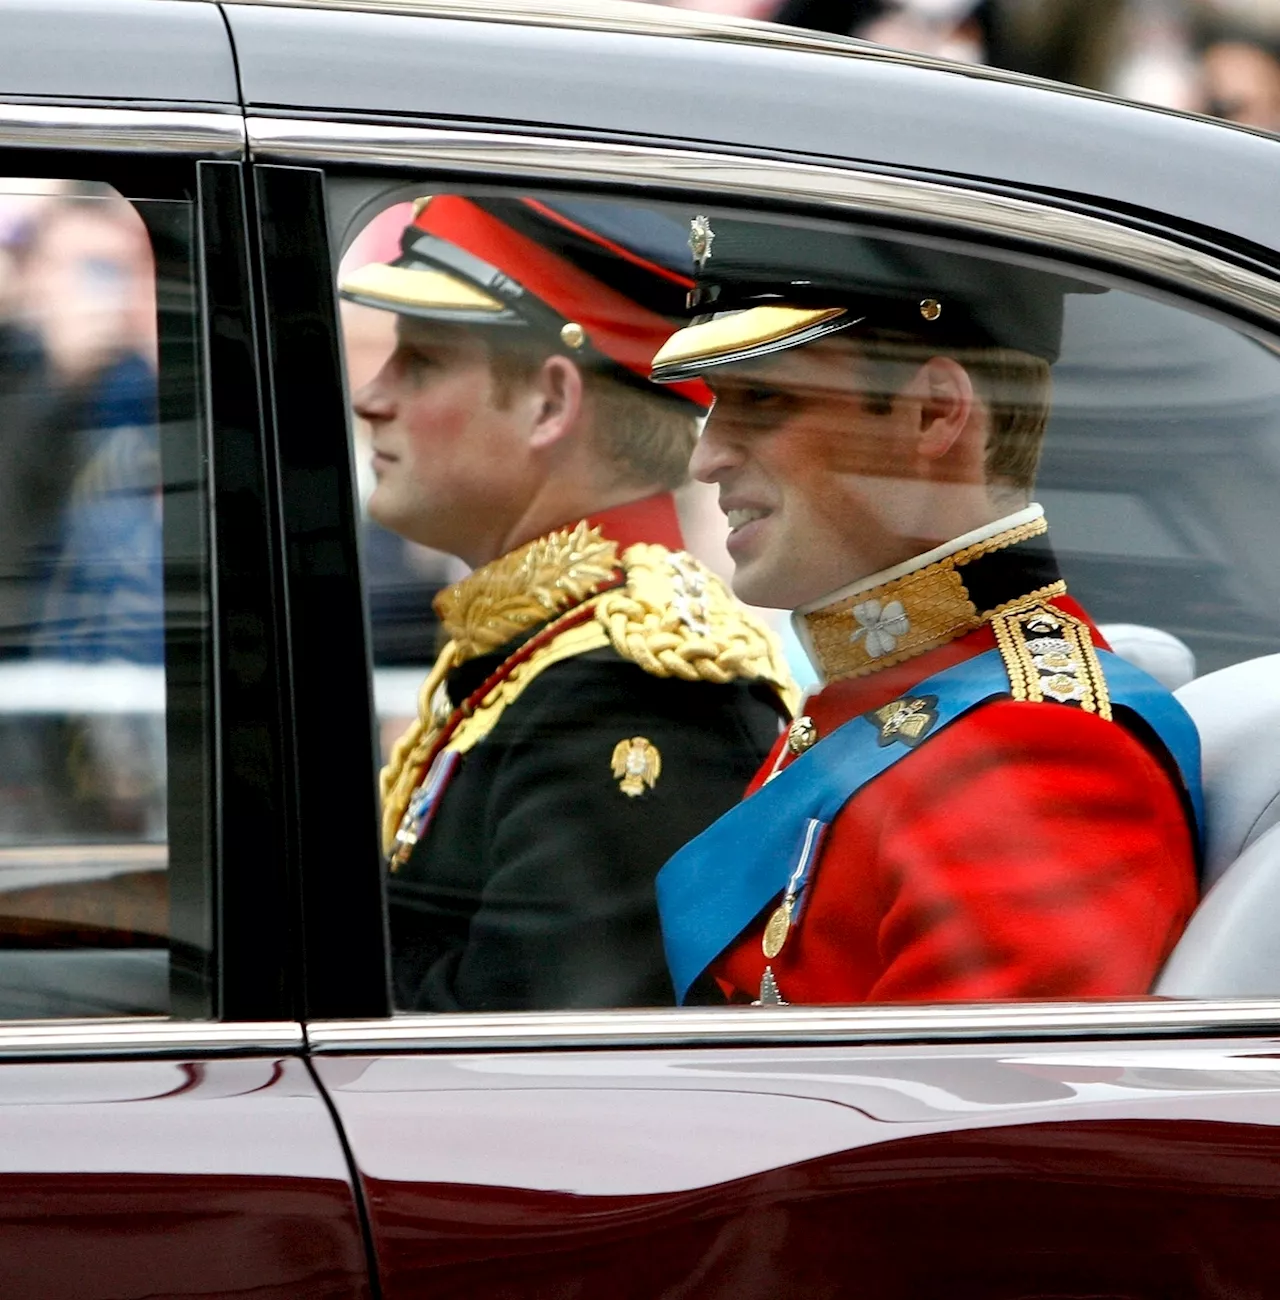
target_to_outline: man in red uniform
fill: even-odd
[[[1089,286],[1030,270],[898,244],[728,220],[697,218],[691,241],[700,268],[694,302],[714,311],[671,338],[655,358],[656,379],[707,378],[717,402],[692,460],[695,477],[720,486],[738,595],[753,603],[794,609],[794,625],[824,683],[755,779],[750,797],[667,863],[657,888],[677,996],[712,977],[731,999],[800,1003],[1119,996],[1145,993],[1195,905],[1198,751],[1193,726],[1166,692],[1109,653],[1086,613],[1067,595],[1031,491],[1049,407],[1050,366],[1059,351],[1064,295]]]
[[[664,1004],[672,1000],[652,892],[654,876],[666,857],[736,801],[777,735],[789,678],[771,634],[684,550],[670,489],[682,482],[708,392],[696,380],[667,391],[650,384],[647,368],[690,284],[663,263],[663,222],[607,205],[442,197],[420,204],[395,261],[362,267],[342,283],[345,297],[397,314],[397,346],[354,403],[370,426],[376,484],[367,505],[374,520],[410,539],[460,556],[474,571],[436,599],[447,641],[420,694],[420,718],[396,746],[382,780],[393,981],[397,1007],[419,1010],[507,1010]]]

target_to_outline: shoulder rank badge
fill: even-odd
[[[653,788],[661,772],[661,758],[658,749],[646,738],[639,736],[619,741],[612,753],[612,775],[618,779],[621,792],[630,797],[636,797],[642,794],[646,788]]]
[[[864,715],[865,720],[878,729],[878,745],[883,748],[897,741],[912,749],[928,734],[937,719],[937,696],[931,695],[902,697]]]
[[[992,619],[992,626],[1010,681],[1010,692],[1016,701],[1047,701],[1068,705],[1110,721],[1112,717],[1108,687],[1087,624],[1050,605],[1041,603],[1001,613]]]

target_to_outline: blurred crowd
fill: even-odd
[[[8,181],[0,192],[0,512],[0,659],[46,657],[159,663],[162,655],[159,459],[155,406],[155,281],[150,242],[136,208],[105,188],[56,182]]]
[[[164,660],[163,520],[156,375],[157,345],[156,278],[151,242],[138,209],[107,186],[60,181],[0,179],[0,678],[0,759],[0,844],[118,829],[163,836],[163,701],[138,713],[116,713],[108,701],[88,701],[85,714],[43,712],[29,700],[51,684],[66,693],[86,665],[155,670]]]
[[[812,30],[843,34],[936,56],[986,64],[1184,110],[1203,112],[1251,127],[1280,132],[1280,0],[664,0],[672,6],[774,21]]]

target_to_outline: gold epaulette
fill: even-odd
[[[517,651],[497,673],[489,691],[460,715],[448,708],[443,686],[445,675],[458,660],[456,644],[447,645],[419,693],[419,717],[396,743],[381,776],[384,848],[389,852],[411,798],[433,753],[442,750],[468,752],[491,732],[505,711],[542,672],[563,660],[609,646],[653,676],[722,684],[737,680],[759,681],[771,686],[789,714],[794,713],[800,693],[788,669],[780,641],[760,617],[737,601],[718,577],[685,552],[673,552],[657,544],[637,544],[621,555],[624,584],[583,600],[539,632],[533,653]]]
[[[791,714],[799,703],[799,690],[789,672],[780,640],[759,616],[740,603],[721,579],[686,552],[673,552],[658,544],[636,544],[621,556],[626,585],[604,593],[596,602],[596,617],[617,652],[655,676],[723,684],[736,680],[761,681],[772,687]]]

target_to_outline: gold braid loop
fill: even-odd
[[[798,702],[798,691],[788,670],[780,641],[761,618],[735,600],[722,580],[685,552],[673,552],[657,544],[636,544],[621,556],[626,586],[604,593],[597,603],[597,617],[616,651],[655,676],[722,684],[735,680],[759,680],[772,685],[790,712]]]
[[[389,853],[405,810],[421,775],[421,769],[440,729],[440,720],[433,714],[433,700],[447,673],[454,665],[457,645],[451,640],[444,647],[419,691],[418,698],[419,715],[393,745],[387,764],[381,769],[379,780],[383,814],[381,827],[384,850]]]

